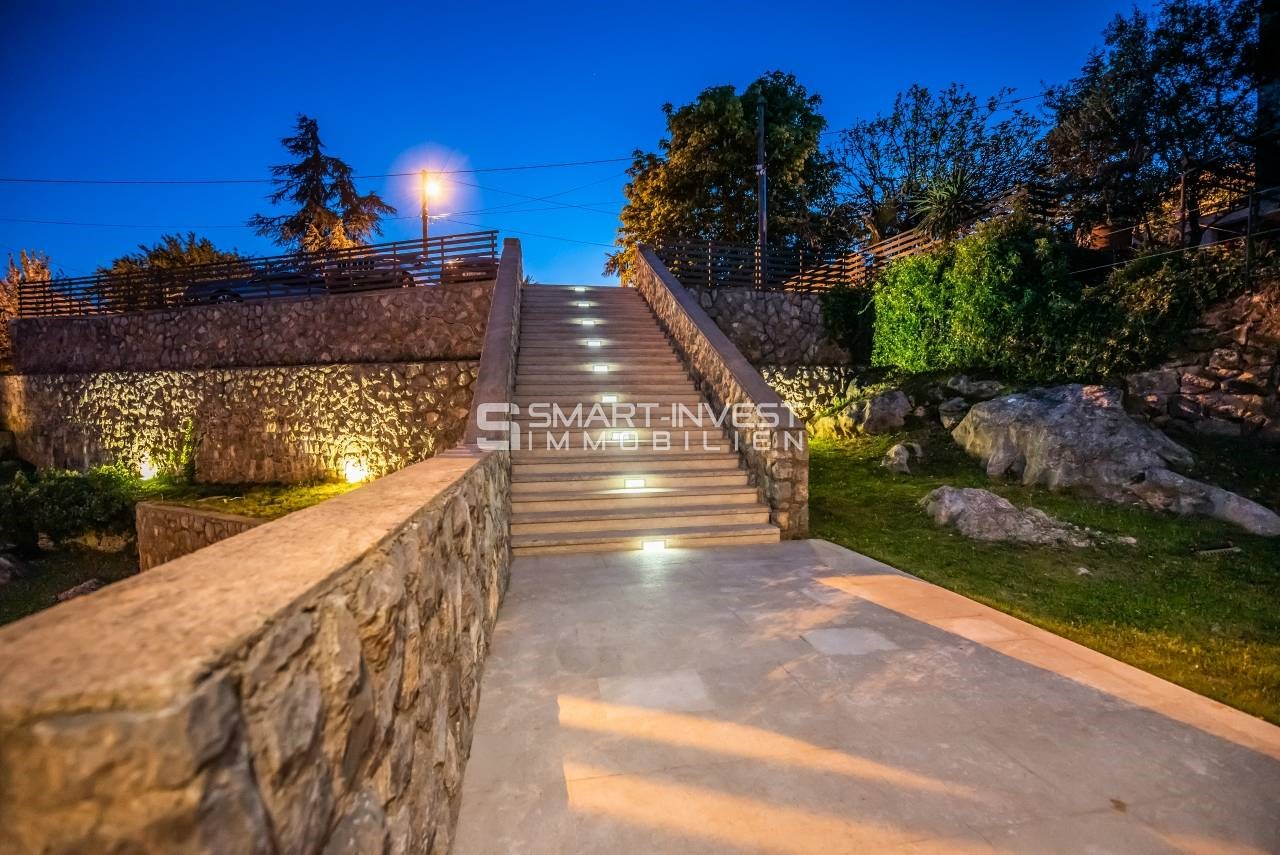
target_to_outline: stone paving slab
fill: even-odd
[[[1280,852],[1280,729],[834,544],[813,540],[735,548],[517,558],[488,659],[454,853],[739,853]]]

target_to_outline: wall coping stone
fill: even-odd
[[[495,453],[461,446],[381,478],[355,490],[301,510],[112,585],[90,596],[77,598],[0,628],[0,730],[54,714],[127,709],[131,711],[160,709],[190,693],[205,676],[229,664],[227,658],[247,649],[269,624],[376,551],[424,508],[445,505],[469,471]]]
[[[473,389],[471,410],[464,436],[464,443],[473,444],[483,438],[499,439],[496,433],[491,438],[478,427],[478,409],[481,404],[510,403],[514,394],[516,359],[518,345],[523,281],[522,248],[518,239],[506,238],[504,244],[484,335],[478,374]]]
[[[777,408],[783,419],[778,429],[802,429],[803,425],[784,402],[708,315],[694,296],[675,279],[647,245],[639,244],[638,250],[657,278],[667,289],[688,318],[715,352],[738,384],[753,403],[770,405]]]

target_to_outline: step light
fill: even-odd
[[[645,479],[641,478],[626,478],[624,481],[624,489],[640,489],[645,487]]]
[[[581,322],[582,325],[588,327],[592,327],[596,325],[596,320],[592,319],[583,319]]]
[[[641,549],[647,552],[658,551],[662,551],[666,549],[666,540],[641,540]]]
[[[598,348],[602,346],[602,341],[597,339],[590,339],[592,340],[587,340],[586,345],[592,348]]]
[[[578,301],[575,305],[581,308],[588,308],[591,304],[586,301]]]
[[[618,403],[618,395],[614,394],[606,394],[601,396],[601,402],[607,404],[614,404]]]
[[[612,441],[619,442],[623,442],[636,440],[638,436],[635,431],[614,431],[612,434]]]
[[[597,363],[592,365],[592,372],[602,374],[608,372],[608,364]]]
[[[579,293],[584,293],[586,289],[581,286],[575,286],[572,291]]]

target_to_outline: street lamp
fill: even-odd
[[[430,175],[424,168],[421,172],[421,216],[423,251],[427,251],[429,232],[429,197],[438,196],[440,191],[440,183],[438,179]]]

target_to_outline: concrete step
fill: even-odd
[[[668,508],[612,510],[600,507],[591,510],[513,513],[511,519],[511,535],[541,533],[581,533],[593,531],[626,531],[645,532],[655,528],[716,526],[768,523],[769,511],[763,505],[753,504],[744,506],[696,505],[683,507],[675,514]]]
[[[646,488],[679,489],[702,489],[746,486],[749,478],[744,470],[722,471],[683,471],[668,473],[657,473],[645,467],[632,467],[617,473],[584,473],[575,471],[558,474],[528,475],[523,473],[513,474],[512,489],[513,498],[528,495],[546,495],[558,493],[574,494],[582,492],[625,489],[624,484],[630,479],[643,479]]]
[[[739,487],[674,489],[670,488],[610,489],[569,493],[560,492],[540,493],[524,493],[512,497],[511,506],[513,514],[556,514],[599,510],[634,510],[657,511],[678,507],[699,506],[757,506],[757,492],[754,487]]]
[[[512,452],[513,479],[522,480],[551,475],[565,475],[600,476],[639,472],[654,474],[674,474],[700,472],[742,472],[738,456],[730,451],[708,451],[700,449],[659,451],[640,449],[612,449],[594,452],[570,451],[527,451],[518,449]]]
[[[512,402],[520,408],[519,418],[527,415],[529,406],[533,404],[542,404],[555,405],[568,410],[580,404],[588,411],[595,404],[610,407],[600,399],[617,390],[608,390],[582,394],[540,395],[536,396],[522,395],[515,395]],[[672,405],[682,405],[693,408],[704,402],[695,390],[672,394],[648,394],[648,395],[617,393],[618,403],[651,403],[668,412]]]
[[[603,364],[609,366],[611,373],[616,367],[634,370],[642,366],[651,366],[686,372],[683,363],[672,353],[659,354],[629,353],[615,351],[612,357],[596,350],[588,350],[584,348],[567,354],[540,354],[522,351],[519,358],[518,370],[522,372],[532,368],[536,368],[592,370],[594,365]]]
[[[678,382],[674,381],[664,382],[659,381],[642,383],[635,381],[628,383],[624,380],[587,382],[577,379],[556,383],[546,379],[519,378],[515,390],[515,397],[543,400],[575,397],[580,400],[589,399],[594,395],[609,394],[623,387],[634,400],[650,401],[657,396],[686,396],[696,394],[696,390],[691,381]]]
[[[630,531],[603,531],[557,534],[540,534],[512,535],[513,554],[517,555],[641,550],[656,546],[663,548],[695,548],[772,543],[779,542],[780,530],[770,523],[742,525],[727,525],[712,527],[676,527],[657,529],[641,534]]]

